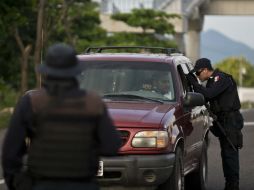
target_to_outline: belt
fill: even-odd
[[[239,109],[235,110],[223,111],[218,112],[218,114],[227,114],[239,112]]]
[[[238,110],[233,110],[231,111],[226,111],[220,112],[217,114],[216,115],[221,118],[226,117],[236,116],[234,115],[240,113],[240,111]]]

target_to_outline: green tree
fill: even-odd
[[[172,40],[165,38],[166,35],[173,35],[175,32],[173,24],[168,21],[175,18],[181,18],[175,14],[168,14],[164,12],[151,9],[133,9],[131,13],[117,13],[111,16],[112,19],[125,22],[128,25],[134,27],[142,27],[142,33],[130,33],[122,32],[114,34],[109,40],[109,44],[122,45],[140,45],[157,46],[172,47],[176,47],[176,42]]]
[[[73,45],[79,51],[84,51],[84,49],[92,44],[104,45],[106,38],[106,31],[100,28],[99,14],[97,8],[97,4],[89,0],[52,0],[48,1],[44,0],[32,0],[16,1],[2,0],[0,4],[0,62],[1,66],[0,73],[1,78],[7,83],[23,92],[29,88],[33,88],[39,79],[35,78],[34,67],[41,62],[41,57],[44,53],[46,48],[50,45],[57,42],[65,42]]]
[[[86,47],[93,45],[104,45],[106,40],[106,31],[101,28],[100,25],[99,13],[97,9],[98,5],[90,0],[52,0],[48,2],[46,13],[45,26],[45,31],[44,42],[45,46],[51,45],[52,43],[59,42],[65,42],[74,46],[80,52],[84,51]]]
[[[1,41],[0,45],[1,51],[0,55],[1,59],[1,75],[3,80],[7,81],[13,85],[17,87],[19,85],[22,92],[24,92],[27,88],[27,71],[30,65],[28,64],[34,38],[35,28],[33,27],[36,22],[35,11],[34,7],[36,3],[36,0],[17,1],[13,1],[3,0],[0,4],[0,15],[1,19],[0,26],[0,32],[1,36],[0,41]]]
[[[215,67],[227,73],[231,74],[236,81],[238,86],[242,83],[242,86],[247,87],[253,87],[254,85],[254,66],[248,61],[245,58],[241,57],[229,57],[216,64],[215,63]]]

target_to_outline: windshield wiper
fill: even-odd
[[[139,99],[146,100],[159,103],[164,104],[164,102],[160,100],[146,97],[141,96],[137,95],[129,94],[105,94],[104,93],[103,98],[116,98],[114,97],[119,98],[124,98],[135,99]]]

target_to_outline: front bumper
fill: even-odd
[[[98,177],[98,181],[101,186],[134,186],[138,187],[151,186],[157,186],[165,181],[171,176],[173,169],[175,161],[175,153],[159,155],[134,155],[110,157],[104,157],[100,159],[103,161],[104,174],[103,177]]]

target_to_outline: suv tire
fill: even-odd
[[[182,149],[178,147],[176,150],[175,164],[174,167],[172,175],[168,178],[166,182],[162,184],[158,187],[158,190],[184,190],[184,175],[183,160],[183,156]]]
[[[206,140],[204,140],[202,148],[201,157],[200,157],[198,170],[195,171],[186,176],[186,189],[205,190],[207,189],[208,171],[207,153],[207,144]]]

